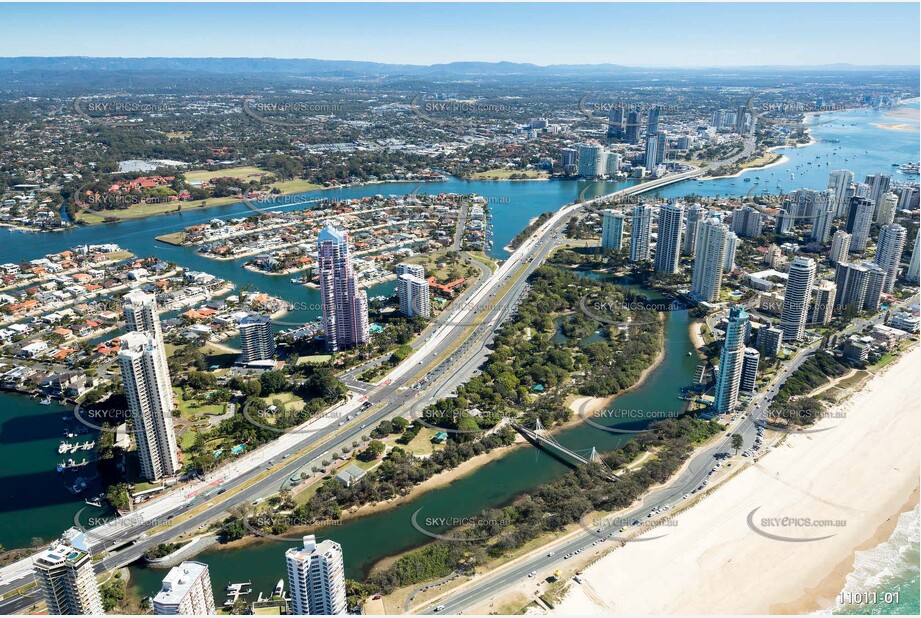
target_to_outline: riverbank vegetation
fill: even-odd
[[[572,413],[565,403],[568,395],[610,396],[635,385],[662,348],[662,325],[657,312],[633,301],[639,298],[629,290],[578,275],[564,268],[543,265],[529,277],[530,290],[513,319],[505,323],[494,338],[493,350],[480,373],[458,388],[456,397],[445,398],[428,407],[409,423],[404,419],[384,420],[371,433],[371,438],[382,439],[394,434],[402,434],[378,465],[348,485],[329,474],[306,502],[286,513],[269,513],[258,519],[260,530],[272,534],[283,534],[292,520],[303,526],[340,519],[347,510],[408,495],[419,484],[474,457],[514,443],[515,435],[507,420],[533,425],[538,418],[546,428],[568,421]],[[646,465],[650,479],[662,479],[658,469],[678,461],[661,442],[676,432],[690,443],[699,437],[700,428],[678,420],[662,426],[641,443],[632,442],[607,457],[613,469],[635,460],[647,448],[657,448],[657,456]],[[423,552],[420,565],[397,561],[393,585],[409,580],[420,581],[449,564],[456,565],[459,558],[451,547],[420,550],[437,553],[434,559]],[[444,447],[420,458],[403,449],[426,426],[447,432]],[[224,522],[221,535],[224,541],[236,540],[246,534],[241,522],[246,513],[238,512]],[[606,299],[609,303],[598,312],[607,319],[603,323],[583,312],[580,302],[587,297]],[[533,521],[522,519],[516,542],[504,541],[509,548],[532,537]],[[563,490],[556,487],[548,504],[561,504]],[[374,462],[382,454],[379,449],[366,458]],[[439,565],[434,571],[426,566],[434,560]]]
[[[657,421],[650,425],[650,430],[616,450],[602,456],[610,468],[634,459],[641,452],[654,450],[657,457],[648,459],[641,467],[623,474],[617,482],[607,481],[607,471],[598,463],[580,466],[554,481],[538,486],[505,507],[485,510],[468,520],[476,523],[463,529],[449,532],[456,540],[440,540],[403,555],[390,567],[371,576],[366,583],[366,590],[387,594],[398,588],[446,576],[454,571],[469,572],[488,561],[499,557],[542,535],[559,532],[579,520],[582,514],[595,510],[614,511],[628,507],[651,487],[666,482],[692,453],[694,445],[722,432],[723,426],[715,422],[686,417]]]
[[[508,246],[513,249],[517,249],[528,238],[545,222],[555,213],[552,212],[546,212],[541,214],[530,223],[525,229],[520,232],[510,241]]]

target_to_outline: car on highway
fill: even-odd
[[[532,578],[538,573],[535,571],[533,571],[528,574],[529,579],[530,578]]]
[[[553,557],[555,554],[555,552],[552,552],[552,551],[547,554],[547,557]]]
[[[438,605],[432,610],[435,612],[440,612],[444,610],[446,606],[442,605]]]

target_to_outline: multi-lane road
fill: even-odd
[[[95,565],[99,573],[122,567],[140,558],[149,549],[183,534],[197,531],[232,508],[274,493],[304,468],[367,434],[370,428],[383,419],[425,407],[470,378],[488,354],[487,345],[500,324],[511,315],[525,289],[527,276],[545,260],[569,217],[583,207],[600,203],[616,193],[565,206],[555,213],[494,272],[479,262],[472,261],[482,272],[476,283],[414,342],[414,354],[370,389],[354,377],[377,361],[347,373],[342,379],[355,389],[349,401],[322,418],[299,427],[224,468],[214,472],[198,484],[175,492],[138,509],[130,517],[117,519],[86,533],[93,553],[107,552],[106,557]],[[32,581],[30,557],[0,570],[0,594],[9,594]],[[623,195],[639,193],[699,175],[703,170],[694,170],[618,191]],[[0,612],[11,613],[28,608],[35,599],[12,595],[0,603]],[[445,358],[443,353],[458,341],[464,341]],[[426,381],[425,389],[412,389],[424,377]],[[362,407],[365,402],[373,403],[369,408]]]
[[[697,451],[682,471],[667,486],[646,495],[640,505],[620,515],[616,524],[591,530],[587,526],[585,531],[545,546],[539,554],[510,564],[492,573],[486,573],[455,593],[416,609],[420,613],[434,613],[434,607],[443,606],[439,613],[459,614],[528,579],[531,572],[543,574],[562,567],[568,559],[563,557],[581,549],[592,548],[592,544],[611,533],[617,536],[617,531],[624,521],[645,520],[651,510],[661,508],[661,517],[666,517],[670,509],[678,505],[707,479],[716,461],[713,455],[732,451],[731,434],[740,434],[743,438],[745,449],[750,447],[779,388],[794,371],[820,347],[821,340],[815,340],[797,350],[794,356],[764,389],[763,393],[751,402],[745,414],[732,424],[720,439]],[[870,318],[854,322],[840,333],[846,336],[884,321],[885,311]],[[917,294],[897,305],[903,307],[919,302]]]

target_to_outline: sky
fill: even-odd
[[[473,4],[412,3],[408,4],[169,3],[151,4],[0,4],[0,56],[243,57],[313,58],[413,64],[428,64],[458,61],[499,61],[528,62],[540,65],[613,63],[631,66],[677,67],[829,64],[833,63],[918,65],[919,61],[919,3],[757,3]]]

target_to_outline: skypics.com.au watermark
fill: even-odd
[[[242,522],[247,531],[256,536],[266,539],[288,543],[301,542],[303,538],[303,533],[296,536],[284,536],[273,531],[277,530],[302,529],[318,530],[342,525],[341,520],[333,519],[314,520],[302,518],[294,514],[259,513],[257,514],[247,514],[242,518]],[[271,530],[266,533],[266,529]]]
[[[97,431],[113,433],[117,432],[117,427],[128,420],[130,417],[130,411],[126,408],[102,407],[84,407],[78,402],[73,409],[73,415],[77,421],[86,426]]]
[[[526,110],[522,107],[518,107],[504,103],[490,102],[478,99],[452,99],[446,100],[434,99],[428,99],[422,94],[418,94],[412,100],[410,106],[413,113],[420,118],[428,122],[443,126],[450,125],[458,125],[467,126],[471,120],[497,120],[510,115],[523,114]]]
[[[769,89],[757,92],[750,97],[746,103],[746,107],[753,118],[757,118],[760,122],[793,129],[805,129],[830,123],[833,119],[821,120],[816,116],[823,113],[846,110],[846,106],[834,103],[827,103],[821,100],[804,101],[799,99],[792,98],[781,89]]]
[[[411,517],[411,524],[419,532],[431,538],[452,542],[462,542],[483,541],[487,540],[512,523],[511,519],[495,519],[479,516],[439,516],[419,517],[424,507],[419,507]],[[485,529],[491,531],[484,534],[465,534],[461,532],[456,535],[438,533],[433,530],[452,530],[457,528],[468,529],[469,531]]]
[[[635,128],[638,132],[647,126],[650,111],[658,109],[660,115],[671,113],[679,113],[683,111],[681,107],[673,104],[646,102],[639,102],[635,100],[615,99],[606,98],[589,92],[580,98],[577,105],[577,109],[586,119],[606,125],[613,129],[626,131]],[[636,118],[632,122],[631,118]]]
[[[77,115],[86,120],[112,127],[126,127],[144,125],[144,116],[173,113],[178,109],[172,104],[167,102],[148,102],[126,93],[115,93],[106,95],[80,95],[73,100],[73,108]]]
[[[581,297],[579,303],[579,310],[591,320],[619,328],[635,327],[653,323],[659,318],[650,312],[676,311],[685,308],[678,302],[673,300],[651,301],[643,299],[625,299],[619,296],[612,296],[595,293],[590,293]]]
[[[345,111],[345,105],[341,102],[320,101],[316,102],[296,101],[275,101],[271,102],[255,100],[253,95],[242,98],[242,109],[245,114],[258,122],[269,125],[293,128],[300,128],[314,125],[324,117],[334,116]]]
[[[431,429],[451,434],[468,435],[482,434],[492,429],[505,419],[513,420],[518,417],[514,410],[490,410],[478,412],[474,415],[458,410],[452,410],[444,411],[417,404],[411,411],[409,415],[409,420],[419,423]],[[465,415],[471,416],[479,424],[485,425],[485,428],[469,429],[459,429],[443,426],[446,424],[456,426]]]
[[[639,434],[646,433],[653,430],[648,428],[640,429],[627,429],[608,425],[605,421],[628,425],[639,423],[649,423],[660,420],[680,417],[683,412],[675,411],[612,408],[586,413],[583,408],[578,411],[579,416],[588,424],[604,431],[616,434]]]
[[[678,520],[670,515],[655,519],[649,518],[604,517],[594,522],[589,522],[589,515],[594,511],[590,509],[583,512],[578,521],[580,527],[590,535],[601,541],[611,541],[620,543],[653,541],[668,536],[668,529],[678,526]],[[647,531],[654,528],[657,533],[650,535],[644,534],[640,536],[627,536],[623,534],[631,530],[639,531]]]
[[[776,541],[798,543],[821,541],[835,536],[839,533],[832,531],[848,526],[847,520],[843,518],[815,518],[801,513],[789,514],[758,514],[762,507],[758,506],[747,514],[746,521],[748,528],[760,536]]]
[[[769,430],[791,434],[804,434],[817,433],[831,430],[837,427],[837,424],[820,428],[811,427],[823,419],[842,420],[846,419],[846,412],[840,409],[820,410],[790,407],[784,408],[771,407],[767,411],[764,418],[758,420],[756,424]]]

